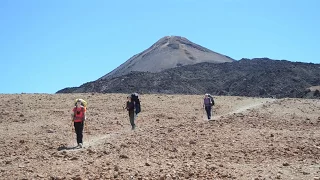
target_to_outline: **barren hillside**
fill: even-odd
[[[220,96],[215,97],[214,121],[206,122],[201,106],[202,96],[194,95],[141,95],[142,111],[137,120],[137,127],[136,131],[131,131],[127,114],[122,108],[126,98],[126,94],[93,94],[30,94],[0,95],[1,102],[0,107],[0,179],[246,179],[315,179],[320,176],[320,134],[319,130],[320,122],[320,100],[292,99],[272,99]],[[88,128],[91,134],[85,133],[83,149],[67,150],[76,144],[75,136],[70,125],[70,115],[75,97],[88,100]]]
[[[129,59],[121,65],[109,73],[99,79],[108,79],[128,74],[133,71],[146,72],[159,72],[168,69],[176,67],[204,62],[218,63],[229,62],[235,61],[229,57],[215,52],[192,42],[187,39],[183,37],[177,36],[167,36],[162,38],[155,43],[150,47],[144,51],[140,53],[135,55]]]
[[[146,93],[183,94],[203,94],[207,92],[216,95],[249,96],[250,97],[271,97],[282,98],[286,97],[295,98],[320,98],[320,93],[316,89],[320,84],[320,64],[304,63],[277,60],[273,60],[266,58],[244,59],[230,63],[223,63],[219,64],[209,63],[200,63],[171,69],[156,73],[137,72],[116,78],[103,80],[99,80],[86,83],[78,87],[61,89],[58,93],[82,93],[87,92],[112,93],[116,92],[127,93],[133,92]]]

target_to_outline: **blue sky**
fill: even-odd
[[[149,47],[159,39],[168,35],[179,35],[212,50],[229,56],[235,59],[261,57],[294,61],[319,63],[320,41],[320,1],[316,0],[199,0],[163,0],[159,1],[141,0],[90,0],[85,1],[77,0],[0,0],[0,84],[0,93],[53,93],[65,87],[78,86],[86,82],[95,80],[108,73],[134,55]]]

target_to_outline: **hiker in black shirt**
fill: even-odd
[[[134,109],[135,110],[133,98],[132,100],[131,96],[128,96],[127,99],[126,108],[129,114],[130,123],[132,127],[132,130],[136,129],[135,128],[135,113]]]

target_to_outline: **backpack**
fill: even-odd
[[[87,108],[87,102],[85,100],[81,99],[76,99],[75,102],[75,107],[77,105],[77,101],[80,100],[81,101],[81,105],[86,108]]]
[[[132,99],[134,103],[135,113],[137,114],[141,112],[141,110],[140,101],[138,96],[140,96],[136,93],[132,93],[131,95],[131,99]]]
[[[208,97],[209,97],[211,102],[211,106],[214,106],[215,104],[213,96],[209,94]]]

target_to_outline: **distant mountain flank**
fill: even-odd
[[[135,92],[142,93],[189,94],[199,94],[210,93],[216,95],[226,95],[283,98],[283,97],[304,98],[320,98],[320,64],[293,62],[282,60],[274,60],[266,58],[242,59],[237,61],[225,55],[220,54],[194,43],[183,37],[177,36],[166,36],[159,40],[146,50],[134,56],[112,71],[94,81],[86,83],[78,87],[64,88],[56,93],[86,93],[90,92],[107,93],[130,93]]]
[[[213,51],[194,43],[183,37],[177,36],[167,36],[162,38],[155,43],[150,47],[144,51],[134,56],[129,59],[124,63],[109,73],[99,79],[108,79],[128,74],[134,71],[145,72],[160,72],[167,69],[188,65],[190,65],[204,62],[217,63],[231,62],[235,61],[231,58]]]
[[[283,97],[302,98],[320,98],[320,94],[318,88],[320,85],[320,64],[293,62],[282,60],[273,60],[266,58],[256,58],[254,59],[243,59],[229,63],[200,63],[173,68],[158,72],[153,73],[147,72],[134,72],[125,75],[112,78],[101,79],[83,84],[80,87],[66,88],[59,91],[56,93],[83,93],[87,92],[110,93],[129,93],[133,92],[146,93],[186,94],[199,94],[210,93],[216,95],[230,95],[241,96],[285,98]]]

